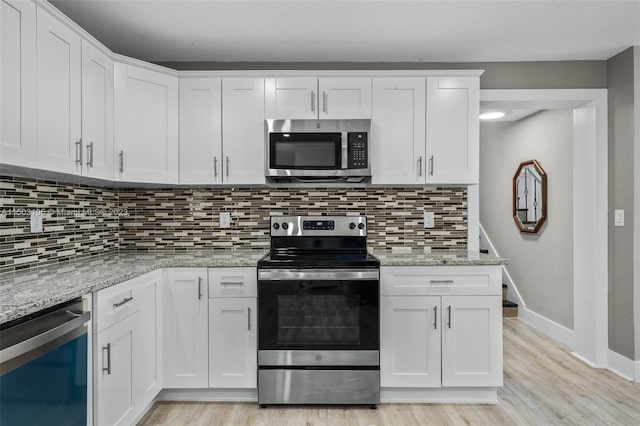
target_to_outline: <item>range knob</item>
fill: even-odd
[[[273,226],[274,229],[277,230],[281,227],[280,226],[278,223],[274,223]]]
[[[359,223],[358,225],[358,229],[362,230],[362,229],[366,228],[365,227],[364,223]]]
[[[282,229],[287,230],[289,228],[289,224],[285,222],[285,223],[282,224]]]
[[[349,228],[352,230],[356,228],[356,224],[352,222],[349,224]]]

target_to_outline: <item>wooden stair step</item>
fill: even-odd
[[[517,317],[518,315],[518,304],[514,302],[504,299],[503,300],[503,317]]]

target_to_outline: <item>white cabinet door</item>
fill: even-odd
[[[373,78],[372,149],[372,182],[376,184],[415,184],[424,183],[425,133],[425,78]]]
[[[97,368],[96,374],[97,410],[97,425],[130,425],[136,415],[135,410],[133,376],[133,352],[135,323],[138,314],[134,314],[101,332],[97,336],[96,350]]]
[[[115,126],[115,180],[138,182],[165,183],[178,183],[178,79],[175,77],[125,64],[115,62],[115,112],[114,116]]]
[[[319,79],[319,118],[324,119],[370,119],[372,116],[372,79],[364,77],[324,77]]]
[[[502,386],[502,319],[501,296],[442,296],[442,316],[443,322],[442,345],[442,378],[443,386],[451,387],[494,386]]]
[[[38,7],[37,15],[37,168],[66,173],[81,173],[81,130],[81,38],[77,33]]]
[[[139,309],[136,315],[135,327],[135,336],[133,350],[133,364],[134,402],[137,410],[142,409],[152,402],[162,388],[162,317],[162,293],[163,289],[162,282],[162,274],[159,270],[140,277],[133,287],[133,296],[137,301]]]
[[[113,180],[113,101],[114,79],[113,60],[85,40],[82,40],[82,140],[84,148],[83,157],[83,175],[92,177]]]
[[[478,183],[479,175],[479,77],[428,77],[427,82],[426,156],[427,166],[427,183],[464,184]]]
[[[211,298],[210,302],[209,371],[209,388],[255,388],[257,384],[257,345],[256,322],[256,298]]]
[[[318,79],[315,77],[290,77],[288,78],[269,78],[265,79],[265,118],[274,119],[318,119]]]
[[[32,167],[36,166],[36,4],[29,1],[2,0],[0,4],[1,9],[0,58],[0,93],[1,110],[0,123],[0,163],[11,164]]]
[[[226,78],[222,80],[223,156],[223,181],[230,184],[264,184],[265,180],[264,160],[265,140],[264,101],[264,80],[259,78]]]
[[[164,331],[163,340],[164,388],[206,388],[208,383],[208,320],[207,279],[207,268],[181,268],[167,270],[164,294]]]
[[[222,145],[221,78],[182,78],[180,82],[179,104],[180,138],[179,142],[180,154],[180,184],[197,184],[222,183]]]
[[[442,324],[440,318],[440,297],[436,296],[382,296],[381,301],[381,352],[380,356],[381,382],[381,387],[441,387],[441,334]]]

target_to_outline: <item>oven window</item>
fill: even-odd
[[[356,296],[348,298],[340,295],[303,295],[299,296],[291,295],[280,295],[278,299],[278,345],[302,345],[309,346],[330,344],[334,345],[347,344],[359,344],[360,338],[359,334],[360,326],[360,298]]]
[[[260,350],[301,350],[306,349],[375,350],[379,349],[379,284],[377,280],[356,280],[352,281],[332,280],[301,280],[262,281],[258,282],[258,344]]]

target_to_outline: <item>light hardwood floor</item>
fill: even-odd
[[[377,410],[361,407],[289,407],[260,409],[256,403],[184,403],[164,402],[156,403],[139,424],[144,425],[324,425],[577,425],[640,425],[640,385],[626,381],[608,371],[589,368],[570,354],[570,350],[516,319],[504,319],[504,386],[499,392],[499,405],[463,404],[380,404]]]

